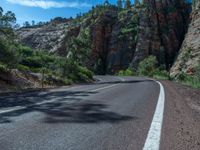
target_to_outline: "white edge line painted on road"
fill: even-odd
[[[161,131],[162,127],[163,119],[164,110],[165,96],[164,88],[162,84],[160,82],[156,81],[159,85],[160,87],[160,92],[156,108],[151,125],[144,145],[143,150],[159,150],[160,146]]]

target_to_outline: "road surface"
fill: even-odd
[[[158,83],[144,78],[128,77],[100,76],[96,77],[99,81],[93,84],[88,84],[57,88],[40,92],[29,92],[18,94],[10,94],[6,96],[0,96],[0,149],[3,150],[138,150],[143,149],[145,143],[151,126],[153,117],[155,112],[160,92],[160,87]]]

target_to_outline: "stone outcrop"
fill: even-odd
[[[170,72],[171,76],[175,76],[182,72],[190,74],[195,74],[195,68],[198,64],[199,66],[200,59],[200,1],[196,0],[195,2],[194,0],[193,10],[191,14],[191,22],[189,26],[188,31],[186,35],[177,59],[176,60]]]
[[[16,69],[13,69],[9,71],[1,71],[0,76],[0,93],[3,92],[7,92],[24,89],[41,88],[43,84],[43,88],[44,87],[50,87],[66,85],[66,83],[61,79],[54,76],[50,77],[44,76],[44,78],[43,79],[42,74],[38,73],[34,73],[22,71],[20,71]],[[42,82],[43,80],[43,83]]]
[[[153,55],[157,57],[160,65],[165,65],[168,70],[173,63],[176,56],[180,48],[186,32],[189,19],[189,14],[190,6],[182,0],[144,0],[144,5],[137,5],[125,10],[120,10],[116,7],[111,5],[103,6],[98,6],[94,8],[89,12],[82,16],[71,20],[64,20],[59,18],[56,20],[52,21],[46,25],[39,27],[24,28],[17,30],[22,42],[33,48],[42,49],[65,56],[67,55],[71,45],[72,37],[76,37],[80,35],[80,31],[89,30],[91,37],[91,58],[89,63],[90,69],[94,70],[96,74],[114,73],[119,70],[128,68],[131,64],[136,68],[139,62],[149,55]]]
[[[133,20],[133,18],[137,18],[137,12],[134,10],[130,10],[121,14],[121,16],[120,16],[118,11],[115,7],[111,9],[107,9],[98,17],[96,22],[95,23],[91,28],[92,38],[92,43],[93,47],[92,52],[92,58],[94,58],[94,66],[97,66],[98,73],[102,74],[107,73],[114,73],[119,70],[128,68],[133,56],[136,43],[135,38],[136,34],[133,29],[137,30],[137,26],[138,22]]]
[[[91,48],[92,46],[90,64],[98,74],[113,73],[119,70],[127,68],[131,62],[136,44],[135,38],[137,29],[131,30],[133,26],[137,26],[137,21],[138,20],[134,21],[138,13],[132,10],[125,11],[120,15],[117,7],[113,6],[98,6],[92,11],[88,13],[90,14],[82,18],[78,18],[77,25],[72,24],[74,20],[63,23],[64,22],[51,22],[48,24],[40,27],[36,27],[22,28],[17,32],[22,42],[33,48],[46,50],[52,52],[62,55],[67,55],[68,51],[70,47],[72,37],[77,37],[82,29],[83,30],[89,29],[91,34]]]
[[[77,37],[77,29],[79,33],[79,31],[78,29],[74,27],[72,28],[68,27],[70,26],[70,21],[64,22],[53,21],[45,25],[37,27],[37,26],[22,28],[17,31],[17,34],[22,42],[23,43],[35,49],[39,49],[46,50],[50,52],[57,52],[62,54],[66,49],[66,45],[67,39],[75,34]]]
[[[153,55],[157,57],[159,64],[165,65],[168,70],[173,63],[174,59],[178,52],[182,43],[185,33],[186,33],[189,15],[189,5],[183,2],[185,0],[144,0],[144,7],[141,9],[139,17],[140,21],[139,26],[139,31],[138,42],[136,47],[136,51],[132,62],[133,66],[137,66],[139,62],[149,55]]]

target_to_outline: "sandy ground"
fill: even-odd
[[[169,81],[162,81],[163,84],[165,89],[166,95],[164,118],[162,133],[161,144],[161,150],[200,150],[200,90],[194,89],[191,88],[187,86],[181,85],[177,83]]]

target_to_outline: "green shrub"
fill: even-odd
[[[167,67],[163,66],[157,67],[158,62],[157,61],[156,57],[154,56],[149,56],[139,63],[138,70],[138,75],[143,76],[154,77],[152,78],[163,80],[171,80],[170,75],[169,77],[169,72],[166,70],[164,69]]]
[[[144,76],[154,77],[153,76],[153,75],[156,70],[157,62],[158,64],[156,57],[154,56],[150,56],[144,59],[144,60],[139,63],[138,70],[139,75]]]
[[[30,68],[26,66],[19,64],[18,63],[17,68],[18,70],[23,71],[30,71]]]
[[[31,48],[26,46],[18,45],[18,52],[21,56],[26,57],[30,57],[34,55],[34,52],[32,48],[31,50]]]
[[[180,73],[176,78],[177,81],[187,85],[191,86],[195,88],[200,88],[200,67],[199,63],[200,65],[200,61],[199,59],[198,66],[195,67],[195,70],[194,75],[190,75],[183,72]]]
[[[4,64],[0,63],[0,72],[7,72],[8,71],[8,67]]]
[[[153,73],[153,78],[163,80],[171,80],[170,75],[169,77],[169,72],[166,70],[156,69]]]
[[[129,68],[125,70],[121,70],[115,75],[120,76],[132,76],[136,75],[136,72],[135,74],[132,68]]]
[[[0,39],[0,62],[7,65],[7,67],[12,69],[13,68],[15,67],[18,62],[18,57],[16,52],[16,48],[14,44],[10,43],[12,42],[8,40],[4,40]]]
[[[177,81],[183,84],[190,86],[194,88],[200,88],[200,75],[199,77],[198,73],[194,75],[190,75],[183,72],[182,72],[174,79]]]

